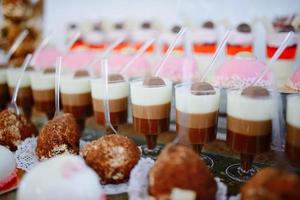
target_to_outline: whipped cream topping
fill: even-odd
[[[253,44],[254,40],[254,36],[253,33],[247,33],[239,32],[235,30],[236,31],[232,31],[230,37],[229,35],[228,44],[233,45],[249,45]]]
[[[148,29],[144,30],[143,29],[139,29],[132,32],[132,39],[136,42],[144,42],[151,38],[153,38],[157,35],[157,31],[156,31],[152,29]]]
[[[110,31],[106,36],[106,39],[111,42],[112,42],[118,39],[123,38],[127,39],[128,35],[128,32],[125,30],[114,30]]]
[[[215,29],[203,28],[199,28],[191,33],[192,40],[194,43],[198,43],[209,44],[217,43],[218,37],[217,31]]]
[[[104,42],[104,34],[102,32],[96,31],[92,31],[85,33],[83,36],[83,40],[89,44],[99,44]]]
[[[297,94],[293,95],[291,95],[287,97],[287,122],[291,125],[296,127],[300,129],[300,96]]]

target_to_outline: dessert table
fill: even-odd
[[[209,155],[214,161],[214,165],[211,171],[215,176],[220,178],[222,182],[226,184],[228,188],[228,196],[234,195],[238,194],[241,183],[232,180],[226,176],[225,171],[226,167],[234,163],[239,163],[239,155],[234,152],[227,147],[225,140],[217,140],[207,145],[204,146],[204,154]],[[255,160],[255,164],[260,167],[267,166],[278,165],[287,167],[296,172],[300,175],[300,169],[290,167],[286,158],[284,152],[276,152],[271,150],[267,153],[263,154],[258,154]],[[127,136],[131,138],[138,144],[143,144],[144,139],[142,135],[139,135],[134,132],[131,124],[127,124],[119,127],[119,133],[123,135]],[[176,136],[174,131],[169,131],[171,132],[166,132],[159,135],[158,142],[161,144],[166,144],[172,141]],[[1,200],[16,200],[16,190],[10,192],[0,196]],[[87,124],[89,128],[97,129],[101,135],[102,127],[96,125],[94,119],[89,119]],[[127,194],[121,194],[117,195],[112,195],[107,198],[113,200],[119,200],[128,199]],[[220,134],[225,134],[223,133],[217,133]]]

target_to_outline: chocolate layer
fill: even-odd
[[[188,128],[180,125],[176,123],[176,131],[178,135],[180,135],[187,134],[189,138],[190,143],[193,144],[204,144],[208,142],[214,141],[216,139],[217,127],[218,126],[214,126],[207,128]]]
[[[7,84],[0,84],[0,110],[6,109],[5,108],[8,103],[10,99],[9,96],[9,92]]]
[[[118,112],[127,110],[128,100],[127,96],[126,98],[114,99],[109,100],[109,106],[110,112]],[[104,104],[103,100],[99,99],[93,99],[93,106],[94,110],[100,112],[104,112]]]
[[[76,106],[74,107],[83,106],[92,105],[92,101],[91,94],[89,91],[88,93],[76,94],[69,94],[63,93],[61,94],[62,100],[63,107],[64,106]]]
[[[31,109],[33,105],[34,101],[33,100],[33,96],[32,92],[31,87],[21,87],[18,92],[17,101],[18,106],[22,107],[23,110],[26,117],[30,117],[31,115]],[[15,88],[9,87],[9,92],[12,97],[14,90],[14,89]]]
[[[288,123],[287,122],[287,127],[286,146],[286,153],[289,159],[294,166],[299,167],[300,167],[300,128],[293,126]]]
[[[122,111],[116,112],[110,112],[110,119],[113,126],[117,126],[121,124],[123,124],[127,122],[127,109]],[[105,125],[105,116],[104,112],[95,111],[95,116],[96,122],[102,125]]]
[[[271,137],[271,133],[269,134],[253,136],[250,136],[231,131],[232,130],[227,129],[227,145],[233,150],[243,154],[252,154],[261,153],[269,150],[270,149]]]
[[[231,131],[232,132],[237,133],[248,136],[252,136],[269,135],[272,133],[272,120],[256,121],[245,120],[236,118],[229,115],[227,117],[227,129]]]
[[[92,104],[88,104],[86,105],[81,105],[77,106],[69,105],[63,105],[63,111],[66,113],[71,113],[77,121],[77,119],[84,119],[93,115],[93,111]]]
[[[33,90],[33,97],[35,101],[51,101],[55,100],[55,89],[50,89],[48,90]]]
[[[154,120],[160,119],[164,119],[169,118],[170,114],[170,111],[171,103],[167,103],[165,104],[149,106],[144,106],[132,104],[132,111],[133,115],[135,118],[146,119],[156,119]]]
[[[165,132],[169,130],[169,117],[160,119],[150,119],[138,118],[133,115],[133,125],[135,132],[142,134],[151,135],[156,135],[162,132]]]
[[[176,111],[176,123],[180,125],[181,126],[188,128],[200,129],[213,127],[213,126],[217,125],[218,113],[219,112],[203,113],[205,114],[187,113],[181,112],[177,110]]]

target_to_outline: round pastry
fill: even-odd
[[[0,145],[0,193],[6,190],[7,190],[16,184],[17,180],[17,171],[16,164],[15,160],[14,155],[11,151],[3,146]]]
[[[164,149],[158,157],[156,163],[150,171],[149,176],[149,191],[150,195],[157,199],[168,199],[176,193],[178,197],[179,192],[182,199],[186,199],[191,196],[195,197],[191,199],[203,200],[201,199],[210,200],[214,200],[216,195],[217,189],[217,185],[204,162],[200,160],[198,155],[191,149],[187,147],[182,145],[178,145],[170,144]]]
[[[23,177],[17,192],[17,200],[38,200],[45,199],[66,200],[64,199],[80,200],[84,199],[91,200],[105,200],[106,198],[102,190],[96,173],[86,165],[81,157],[70,155],[60,155],[39,164]]]
[[[241,192],[242,200],[293,200],[300,199],[300,195],[299,191],[300,185],[300,177],[290,172],[278,169],[268,167],[261,170],[253,177],[241,188]]]
[[[127,181],[129,177],[131,171],[140,159],[140,152],[137,146],[133,141],[126,137],[119,135],[113,134],[104,136],[90,143],[85,146],[81,153],[87,164],[96,171],[101,178],[101,182],[106,184],[111,183],[121,183]]]
[[[16,150],[18,145],[25,139],[32,136],[36,135],[37,131],[34,125],[27,119],[22,115],[18,115],[12,111],[8,109],[6,109],[1,112],[0,113],[0,145],[2,145],[8,148],[13,151],[15,151]]]
[[[49,121],[43,126],[39,134],[37,141],[36,154],[39,160],[44,160],[55,156],[61,154],[78,154],[79,150],[79,142],[80,134],[79,129],[73,116],[67,113],[67,114],[60,115]]]

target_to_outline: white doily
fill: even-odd
[[[37,143],[37,138],[33,137],[32,138],[28,138],[23,141],[18,147],[17,151],[15,153],[15,157],[17,165],[17,168],[21,169],[27,172],[28,172],[36,165],[40,162],[37,158],[35,151]],[[106,194],[111,195],[123,193],[126,193],[128,189],[128,182],[126,183],[116,184],[112,184],[102,185],[103,189]],[[82,140],[80,140],[80,149],[81,149],[85,146],[87,142]]]
[[[140,200],[149,199],[148,190],[148,175],[149,171],[154,164],[153,160],[149,158],[142,158],[139,162],[134,168],[131,172],[129,183],[128,191],[128,195],[130,200]],[[227,200],[227,186],[223,183],[221,182],[219,178],[215,178],[216,183],[218,188],[216,196],[216,200]]]

